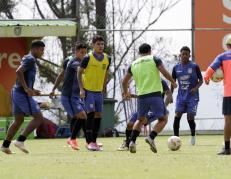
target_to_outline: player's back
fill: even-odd
[[[34,84],[35,80],[36,70],[36,64],[37,60],[30,54],[27,55],[22,58],[21,65],[25,70],[23,74],[24,74],[24,78],[26,83],[29,88],[33,89]],[[17,78],[15,86],[14,87],[15,90],[20,92],[24,92],[24,90],[19,80]]]

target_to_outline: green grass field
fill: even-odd
[[[83,139],[79,140],[81,150],[75,151],[66,146],[66,139],[35,140],[28,140],[26,144],[31,154],[24,154],[13,146],[10,148],[17,154],[9,155],[0,152],[0,179],[48,179],[53,178],[57,179],[82,178],[141,178],[145,179],[150,178],[162,179],[165,178],[170,179],[174,178],[179,179],[179,178],[186,179],[192,178],[215,179],[231,178],[231,156],[217,156],[216,152],[220,150],[223,137],[222,135],[218,136],[213,135],[207,136],[197,136],[197,146],[190,146],[188,142],[190,138],[189,136],[182,136],[182,148],[178,151],[173,152],[168,150],[166,143],[168,137],[164,136],[158,137],[156,141],[158,149],[157,155],[151,152],[148,145],[144,142],[144,138],[140,137],[137,142],[137,153],[133,154],[126,151],[123,152],[115,151],[122,142],[123,138],[102,138],[98,140],[104,144],[104,151],[100,152],[91,152],[86,150],[84,146],[85,144]]]

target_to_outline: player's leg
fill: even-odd
[[[94,120],[93,124],[92,137],[92,141],[94,144],[98,152],[99,149],[100,151],[100,147],[97,143],[97,139],[100,128],[101,123],[102,119],[103,102],[103,94],[98,92],[94,93],[95,110]]]
[[[29,108],[27,100],[26,95],[23,95],[19,93],[13,91],[12,94],[12,105],[13,113],[15,117],[15,119],[11,125],[10,126],[7,133],[6,140],[11,141],[15,135],[22,124],[24,120],[24,117],[25,113],[29,113],[28,107]]]
[[[128,147],[130,142],[130,139],[134,124],[136,121],[135,119],[134,122],[130,120],[127,124],[126,131],[125,130],[126,138],[125,143],[126,141],[126,147]]]
[[[24,120],[24,114],[22,113],[20,114],[15,115],[15,119],[8,129],[6,137],[1,147],[1,151],[2,151],[7,154],[12,154],[11,149],[10,151],[9,147],[13,138],[22,124]]]
[[[61,98],[61,104],[62,104],[64,108],[67,113],[67,116],[70,120],[70,131],[72,134],[72,130],[73,131],[76,120],[74,117],[74,113],[71,103],[71,98],[62,95]],[[71,139],[72,138],[68,138],[67,140],[67,144],[70,145]]]
[[[30,97],[23,93],[12,91],[13,108],[15,116],[17,114],[24,113],[22,114],[32,115],[34,118],[28,125],[20,135],[14,142],[13,140],[14,145],[24,152],[24,153],[28,153],[28,150],[25,148],[24,143],[24,142],[29,134],[36,128],[40,125],[43,119],[38,103],[31,97]],[[22,121],[22,117],[20,117],[20,121]]]
[[[188,113],[187,116],[187,120],[190,128],[191,134],[191,140],[190,141],[191,145],[195,145],[196,140],[195,136],[196,128],[196,124],[194,118],[195,120],[195,115],[191,113]]]
[[[136,138],[139,136],[141,128],[143,124],[146,119],[146,115],[148,112],[150,108],[149,104],[147,100],[149,99],[145,98],[138,98],[137,101],[137,110],[138,114],[137,116],[138,120],[135,123],[133,127],[132,133],[131,134],[129,146],[129,150],[131,153],[135,153],[136,151],[136,146],[135,141],[136,143]]]
[[[173,126],[174,136],[179,136],[180,122],[182,115],[182,113],[180,112],[175,112],[175,114]]]
[[[195,137],[196,129],[195,116],[197,112],[198,100],[193,99],[191,100],[187,103],[187,110],[186,108],[187,116],[187,120],[190,128],[191,134],[191,139],[190,141],[191,145],[195,145],[196,139]]]
[[[82,101],[78,98],[76,97],[72,97],[70,100],[70,104],[73,111],[73,114],[75,114],[73,118],[76,121],[73,127],[72,134],[71,132],[70,142],[69,142],[71,146],[74,150],[78,150],[79,149],[77,141],[77,135],[81,129],[81,128],[85,128],[85,124],[87,116],[84,110],[84,105]]]
[[[231,151],[230,150],[230,145],[231,129],[231,97],[224,97],[223,100],[223,113],[225,122],[224,127],[224,142],[225,146],[224,147],[218,154],[219,155],[230,155]]]
[[[126,137],[126,138],[118,149],[118,151],[127,151],[129,146],[131,133],[132,133],[132,129],[134,125],[134,123],[130,120],[127,124],[125,133]]]
[[[120,151],[128,150],[129,145],[130,141],[130,138],[134,124],[137,120],[138,114],[137,112],[136,112],[132,114],[128,123],[127,124],[125,132],[126,138],[123,142],[122,145],[117,149]]]
[[[148,137],[145,138],[146,143],[148,143],[150,147],[151,150],[155,153],[157,153],[157,149],[155,143],[155,139],[157,136],[163,129],[167,123],[168,116],[166,115],[161,117],[160,118],[159,116],[158,121],[154,126]]]
[[[157,136],[163,129],[167,123],[168,117],[168,112],[165,106],[163,99],[160,97],[152,97],[149,102],[150,104],[150,110],[153,114],[158,120],[158,121],[154,126],[148,137],[145,138],[146,143],[148,143],[150,147],[150,148],[155,154],[157,151],[156,146],[154,141]]]
[[[174,135],[176,136],[180,136],[179,135],[180,121],[183,113],[184,113],[186,109],[186,105],[184,101],[180,100],[177,99],[176,104],[175,114],[173,126]]]
[[[32,132],[42,123],[43,117],[42,113],[40,112],[33,114],[33,118],[26,127],[15,141],[13,141],[14,145],[18,148],[25,153],[29,153],[29,152],[24,145],[24,143],[26,140],[28,135]]]
[[[85,135],[87,145],[87,149],[90,150],[95,150],[95,148],[94,144],[92,140],[93,140],[93,125],[95,113],[95,105],[93,92],[92,92],[85,90],[85,107],[87,112],[86,129],[86,137]]]
[[[225,118],[224,133],[225,149],[226,153],[225,151],[226,154],[230,154],[231,150],[230,152],[230,146],[231,130],[231,115],[226,115],[224,116]]]
[[[142,116],[138,117],[138,119],[135,123],[132,130],[130,138],[129,147],[129,151],[132,153],[136,153],[136,140],[140,133],[141,128],[144,123],[145,119],[146,121],[145,114]],[[140,114],[142,115],[141,112]]]

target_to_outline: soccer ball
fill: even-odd
[[[222,81],[224,77],[223,70],[220,68],[218,68],[213,74],[211,78],[212,81],[214,82],[218,82]]]
[[[168,138],[167,144],[169,149],[173,151],[179,150],[181,146],[181,141],[180,137],[176,136],[172,136]]]

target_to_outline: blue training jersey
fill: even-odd
[[[179,85],[178,90],[177,100],[189,100],[193,98],[195,100],[199,100],[199,93],[198,89],[197,91],[194,95],[189,91],[193,88],[198,84],[198,80],[203,78],[202,77],[202,76],[199,66],[191,61],[190,60],[187,64],[183,64],[179,63],[173,67],[172,75],[173,79],[177,80]]]
[[[25,55],[22,59],[20,66],[21,66],[25,69],[24,74],[24,78],[26,83],[29,88],[33,89],[34,84],[35,80],[36,72],[36,65],[38,62],[36,58],[31,54],[27,54],[29,55]],[[16,91],[25,93],[25,92],[19,80],[17,79],[16,78],[16,82],[13,88],[15,89],[13,90],[17,90]]]
[[[80,93],[77,77],[77,72],[78,68],[81,64],[81,61],[80,61],[75,58],[72,59],[68,61],[64,76],[64,82],[62,88],[62,95],[64,96],[73,97],[71,96],[78,97],[79,97],[79,91]]]

